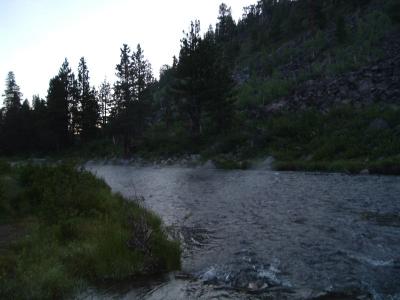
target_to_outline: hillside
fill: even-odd
[[[305,1],[288,1],[272,2],[265,1],[246,9],[247,13],[234,30],[225,30],[232,35],[222,41],[222,52],[226,54],[225,58],[233,67],[233,77],[235,81],[234,106],[237,113],[235,128],[229,135],[223,134],[207,140],[206,146],[202,153],[204,157],[213,159],[217,165],[227,167],[247,166],[248,158],[261,158],[271,155],[277,159],[276,168],[289,169],[323,170],[352,172],[399,173],[400,134],[399,87],[400,36],[398,32],[398,16],[394,15],[399,4],[393,1],[320,1],[318,5]],[[231,23],[220,17],[220,25]],[[315,14],[309,13],[314,8]]]
[[[310,1],[306,0],[284,1],[263,0],[244,8],[243,18],[236,23],[232,18],[230,8],[221,3],[217,25],[201,35],[199,20],[192,22],[182,38],[179,57],[174,57],[172,64],[162,67],[159,80],[154,79],[151,66],[139,44],[132,52],[128,45],[122,45],[116,83],[104,82],[98,90],[90,86],[88,67],[84,58],[80,60],[77,77],[66,60],[55,77],[50,80],[48,94],[45,100],[36,97],[31,108],[26,100],[22,105],[14,74],[9,75],[5,101],[0,121],[1,151],[3,155],[74,155],[80,157],[143,157],[151,160],[200,153],[203,160],[213,160],[217,166],[226,168],[247,167],[255,160],[272,156],[276,159],[275,168],[399,174],[400,166],[399,54],[400,50],[399,17],[399,0],[342,1],[338,0]]]
[[[397,84],[399,68],[400,36],[397,29],[387,12],[390,5],[383,2],[371,2],[368,6],[335,8],[334,13],[329,21],[325,21],[324,26],[313,31],[306,31],[287,41],[278,42],[276,46],[269,50],[254,46],[254,51],[245,58],[242,53],[237,60],[238,67],[235,76],[241,92],[240,97],[244,104],[262,106],[268,111],[281,110],[298,110],[307,107],[319,107],[323,110],[329,107],[340,104],[357,104],[361,106],[368,105],[375,101],[390,103],[396,102],[399,96]]]

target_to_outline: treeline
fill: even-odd
[[[50,80],[46,101],[35,95],[32,100],[32,108],[27,100],[21,103],[22,96],[13,72],[8,73],[4,98],[4,106],[1,111],[1,150],[5,154],[58,151],[74,145],[87,142],[100,137],[107,132],[121,132],[127,135],[127,129],[132,127],[133,123],[123,123],[134,118],[136,127],[143,123],[144,115],[141,110],[145,101],[148,88],[154,81],[150,65],[144,58],[139,44],[136,52],[131,53],[128,46],[124,45],[121,51],[121,62],[116,67],[118,80],[113,87],[105,80],[97,90],[91,85],[88,66],[84,57],[80,59],[76,76],[71,69],[66,58],[57,75]],[[130,118],[126,118],[127,113],[133,113]]]
[[[89,69],[85,58],[80,59],[77,73],[72,71],[66,59],[57,74],[50,81],[46,100],[34,95],[31,106],[27,100],[23,101],[14,73],[10,72],[7,76],[3,107],[0,112],[0,153],[7,155],[21,153],[43,153],[62,150],[88,143],[94,140],[105,139],[122,148],[125,155],[140,151],[196,151],[209,143],[210,139],[222,136],[239,129],[246,118],[237,106],[238,96],[233,75],[240,61],[262,49],[268,49],[303,32],[314,32],[335,23],[339,39],[345,37],[346,31],[342,15],[345,10],[358,10],[371,1],[351,0],[296,1],[284,0],[263,0],[243,9],[243,18],[236,23],[233,19],[230,8],[224,4],[220,4],[218,20],[214,30],[211,26],[202,37],[199,21],[193,21],[182,39],[179,57],[174,57],[172,64],[162,67],[158,81],[154,78],[151,66],[139,44],[133,52],[128,45],[123,45],[120,54],[120,62],[116,67],[117,81],[113,83],[105,81],[96,89],[90,83]],[[398,0],[392,0],[392,7],[398,7]],[[396,10],[392,9],[394,19],[398,18]],[[274,70],[262,70],[270,73]]]
[[[77,74],[72,71],[66,58],[55,77],[50,80],[46,100],[42,99],[38,96],[33,97],[31,107],[28,100],[22,101],[22,95],[13,72],[8,73],[0,122],[1,152],[7,154],[59,151],[75,145],[79,145],[101,138],[109,138],[116,144],[121,145],[126,155],[136,151],[143,142],[146,130],[156,123],[163,122],[168,127],[178,121],[190,137],[193,144],[197,143],[204,131],[223,132],[230,129],[232,112],[231,92],[233,87],[233,82],[230,70],[224,60],[220,45],[225,29],[225,19],[229,19],[234,24],[230,13],[224,5],[222,10],[218,30],[214,31],[210,28],[204,36],[200,35],[200,21],[192,22],[188,31],[181,40],[181,47],[179,58],[174,58],[172,66],[166,66],[162,68],[159,82],[154,78],[150,63],[145,57],[140,45],[133,51],[125,43],[120,50],[120,62],[116,67],[117,80],[114,84],[104,81],[97,90],[90,83],[89,70],[84,56],[80,59]]]

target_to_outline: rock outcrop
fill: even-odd
[[[354,72],[349,72],[339,76],[317,80],[310,80],[301,85],[290,95],[282,98],[268,105],[264,106],[261,110],[262,115],[285,111],[296,111],[314,108],[323,111],[327,111],[332,107],[339,105],[348,104],[357,107],[367,106],[376,102],[382,102],[388,104],[400,105],[400,55],[398,52],[395,57],[387,58],[380,61],[370,66],[366,67]]]

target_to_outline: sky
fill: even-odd
[[[191,20],[200,19],[202,31],[206,31],[211,23],[214,27],[217,20],[219,6],[222,1],[232,8],[232,13],[235,20],[241,17],[244,6],[254,4],[257,0],[105,0],[0,0],[0,90],[2,95],[5,88],[5,80],[9,71],[13,71],[24,98],[31,100],[32,95],[39,94],[42,99],[46,97],[49,80],[56,75],[65,57],[75,73],[81,56],[86,58],[90,72],[91,84],[97,87],[104,79],[113,82],[115,78],[115,66],[119,62],[120,48],[124,42],[134,49],[140,42],[146,58],[152,63],[154,75],[158,76],[160,67],[165,64],[171,64],[173,55],[179,55],[180,40],[183,36],[183,30],[188,30]]]

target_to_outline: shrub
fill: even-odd
[[[385,159],[381,161],[373,162],[369,167],[369,169],[370,173],[374,174],[393,175],[400,175],[400,159]]]
[[[336,21],[336,27],[335,34],[336,38],[339,43],[344,43],[347,41],[348,37],[348,32],[347,30],[345,21],[343,16],[339,16]]]
[[[4,185],[1,177],[0,179],[0,219],[3,219],[7,213],[9,209],[8,207],[8,203],[6,202],[5,193]]]
[[[389,0],[386,6],[386,11],[387,13],[394,22],[400,23],[400,1],[398,0],[391,0],[390,2]]]
[[[273,116],[258,126],[262,128],[262,138],[266,140],[264,144],[266,154],[272,154],[279,160],[288,162],[301,160],[326,161],[349,161],[370,159],[375,160],[384,157],[392,157],[397,155],[400,148],[400,140],[397,133],[400,121],[399,109],[378,105],[367,108],[355,109],[347,106],[335,108],[325,114],[316,111],[312,111],[295,114],[290,113]],[[369,125],[376,119],[385,119],[389,126],[387,129],[371,130]]]
[[[261,105],[265,105],[278,98],[288,95],[292,89],[294,85],[293,81],[282,76],[276,73],[275,72],[272,76],[266,79],[262,79],[254,78],[240,87],[237,94],[237,105],[241,108],[247,108]]]
[[[15,202],[23,202],[29,209],[18,212],[23,216],[33,218],[32,224],[29,224],[29,234],[12,248],[7,256],[7,260],[0,259],[0,298],[37,299],[56,299],[68,298],[89,284],[94,284],[104,280],[120,280],[131,276],[178,269],[180,265],[180,255],[179,244],[169,240],[162,228],[161,220],[152,213],[132,202],[127,202],[122,196],[113,194],[105,182],[85,171],[66,165],[58,166],[25,166],[18,169],[17,176],[24,189]],[[142,228],[148,238],[138,239],[145,248],[136,243],[129,243],[137,233],[138,228]]]
[[[11,171],[11,167],[9,163],[5,161],[0,159],[0,175],[2,175],[10,172]]]
[[[146,131],[144,135],[144,139],[141,152],[141,155],[145,157],[150,156],[169,156],[178,154],[182,154],[186,152],[191,152],[195,146],[191,141],[191,137],[188,131],[184,128],[183,124],[178,122],[172,125],[168,130],[164,124],[158,124],[151,127]]]

